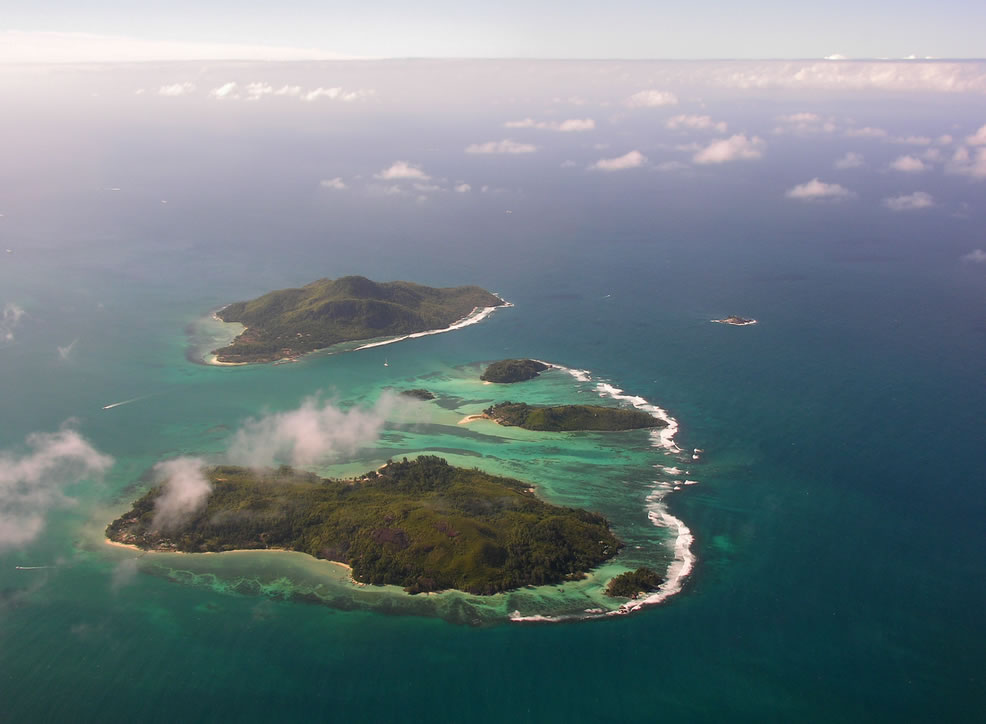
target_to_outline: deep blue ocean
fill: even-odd
[[[241,127],[214,117],[187,150],[156,116],[126,134],[114,119],[91,123],[103,154],[80,150],[81,188],[48,193],[35,176],[19,188],[8,171],[0,235],[0,301],[25,311],[0,347],[0,450],[10,459],[28,454],[27,436],[69,424],[116,463],[105,475],[64,489],[69,499],[46,507],[44,531],[29,543],[0,549],[0,720],[5,722],[222,721],[688,721],[974,721],[986,705],[984,552],[986,548],[986,266],[961,257],[985,245],[982,182],[936,172],[919,183],[938,203],[921,213],[895,214],[880,205],[884,195],[916,189],[889,176],[875,161],[844,182],[859,193],[851,203],[799,204],[783,197],[784,189],[815,176],[852,144],[770,137],[768,151],[758,163],[677,175],[645,171],[634,177],[570,174],[520,158],[516,172],[494,157],[485,171],[504,192],[423,203],[371,196],[327,200],[306,167],[309,144],[323,168],[332,148],[347,159],[383,130],[376,118],[348,134],[254,116]],[[581,369],[663,407],[678,420],[680,447],[704,451],[689,473],[699,481],[665,500],[695,536],[696,567],[678,596],[632,615],[581,623],[469,625],[432,616],[343,609],[247,589],[219,589],[140,572],[123,581],[118,560],[89,541],[147,485],[146,472],[161,459],[216,451],[244,418],[293,406],[317,391],[349,403],[386,373],[412,376],[506,357],[535,357]],[[209,367],[190,360],[188,327],[225,303],[317,279],[355,274],[442,286],[478,283],[516,305],[465,329],[364,351],[312,357],[297,365],[235,369]],[[950,131],[955,108],[973,130],[986,120],[979,101],[947,101],[891,98],[885,107],[840,99],[865,123],[888,125],[912,112],[917,132]],[[414,143],[398,152],[390,134],[365,173],[406,155],[453,181],[482,173],[432,145],[458,121],[423,130],[416,116],[404,119]],[[713,104],[711,112],[773,118],[783,98]],[[708,323],[731,313],[757,318],[758,325],[742,328]]]

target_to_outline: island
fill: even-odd
[[[736,316],[731,316],[724,318],[711,320],[712,322],[717,323],[726,324],[734,326],[747,326],[757,324],[757,320],[751,318],[747,318]]]
[[[528,380],[538,376],[540,372],[549,369],[550,365],[531,359],[507,359],[490,364],[482,374],[480,378],[483,382],[502,383],[511,383]]]
[[[642,567],[633,571],[629,571],[619,575],[610,580],[607,586],[606,595],[614,597],[636,598],[639,594],[657,590],[665,580],[659,574],[647,567]]]
[[[403,390],[399,392],[399,395],[423,401],[429,401],[435,399],[436,396],[431,392],[422,388],[417,388],[413,389]]]
[[[251,549],[293,550],[350,566],[353,579],[360,583],[401,585],[409,594],[454,589],[484,596],[529,585],[542,585],[583,578],[586,572],[614,556],[622,546],[603,516],[588,511],[551,505],[536,498],[529,483],[453,466],[437,456],[420,456],[416,460],[390,461],[379,469],[350,480],[326,479],[285,466],[261,471],[235,466],[218,466],[206,471],[214,489],[203,508],[164,530],[154,526],[155,503],[163,489],[157,485],[132,504],[132,509],[107,526],[107,539],[150,551],[206,552]]]
[[[516,403],[507,401],[494,405],[484,410],[483,416],[505,426],[518,426],[528,430],[561,432],[578,431],[617,431],[635,429],[663,427],[668,423],[641,410],[589,405],[532,406],[525,403]]]
[[[271,292],[253,300],[232,303],[215,313],[222,322],[237,322],[247,327],[228,346],[213,351],[216,361],[223,364],[259,363],[293,359],[302,354],[345,342],[404,335],[444,329],[466,318],[477,310],[506,305],[503,299],[477,286],[435,288],[404,281],[378,283],[361,276],[347,276],[335,280],[321,279],[298,289],[285,289]]]

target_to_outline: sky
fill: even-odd
[[[742,4],[717,0],[697,0],[687,3],[652,0],[540,0],[473,3],[449,0],[421,0],[412,4],[393,0],[323,2],[318,0],[283,0],[275,4],[253,0],[149,0],[123,8],[118,0],[0,0],[0,62],[48,62],[192,59],[234,59],[437,58],[712,59],[822,58],[835,55],[851,58],[986,58],[982,29],[986,26],[986,3],[946,0],[933,3],[910,0],[832,0],[826,3],[794,3],[777,0],[751,0]]]

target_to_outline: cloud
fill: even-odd
[[[413,165],[406,161],[396,161],[389,167],[375,174],[375,178],[383,180],[398,180],[409,179],[421,181],[429,180],[431,177],[417,166]]]
[[[927,168],[923,161],[913,156],[908,155],[899,157],[888,166],[893,170],[906,173],[916,173],[925,171]]]
[[[560,168],[573,168],[579,166],[574,160],[569,159],[569,160],[564,161],[560,164]]]
[[[219,99],[236,99],[240,97],[237,91],[238,87],[237,82],[228,82],[210,91],[210,96]]]
[[[65,346],[57,346],[59,357],[62,361],[67,361],[69,358],[73,349],[78,341],[78,338],[77,338]]]
[[[324,179],[320,181],[320,187],[336,190],[346,190],[348,187],[340,176],[330,179]]]
[[[648,108],[666,106],[673,106],[678,104],[678,98],[672,92],[653,90],[642,90],[630,96],[624,101],[624,105],[630,108]]]
[[[834,162],[834,167],[840,169],[848,169],[857,168],[863,165],[864,161],[862,154],[854,152],[848,152],[842,157]]]
[[[715,122],[710,116],[704,115],[689,115],[681,114],[668,119],[665,124],[668,129],[673,130],[689,129],[692,130],[712,130],[722,133],[727,131],[727,125],[725,121]]]
[[[912,136],[900,137],[896,137],[890,140],[894,143],[906,145],[925,146],[931,145],[933,141],[930,137],[910,135]]]
[[[472,188],[470,184],[466,183],[459,183],[454,186],[454,191],[458,193],[466,193],[470,192]]]
[[[835,61],[839,61],[848,60],[848,57],[844,55],[836,53],[836,54],[829,55],[824,57],[824,60]]]
[[[138,561],[136,557],[123,560],[113,569],[111,577],[111,589],[115,592],[126,586],[131,584],[135,579],[138,572]]]
[[[934,201],[931,195],[922,191],[917,191],[913,193],[884,199],[883,202],[884,206],[894,211],[902,211],[917,210],[927,208],[934,206]]]
[[[306,399],[298,409],[248,420],[235,435],[228,451],[230,460],[253,467],[264,467],[285,463],[304,468],[355,453],[361,448],[375,441],[383,427],[386,415],[395,409],[400,402],[393,394],[385,394],[373,407],[367,409],[356,407],[344,410],[314,398]]]
[[[965,138],[967,144],[977,146],[982,145],[986,145],[986,123],[976,131],[977,132]]]
[[[868,138],[883,138],[888,135],[886,130],[879,128],[866,126],[868,127],[856,128],[851,128],[846,131],[845,135],[849,137]]]
[[[810,201],[815,200],[842,200],[856,197],[855,193],[838,184],[827,183],[820,181],[817,177],[805,183],[797,185],[785,192],[787,198]]]
[[[177,527],[204,508],[212,490],[212,485],[205,475],[206,462],[202,459],[193,457],[181,457],[159,463],[153,467],[156,479],[162,486],[162,493],[155,499],[152,527],[159,530],[165,530]]]
[[[365,99],[371,96],[375,95],[376,91],[371,89],[360,89],[353,91],[347,91],[339,87],[334,87],[328,88],[320,87],[306,92],[300,97],[307,102],[311,102],[323,98],[345,102],[352,102]]]
[[[677,161],[668,161],[657,164],[655,167],[658,171],[667,172],[682,170],[688,168],[688,164]]]
[[[548,130],[560,132],[580,132],[594,130],[596,126],[595,122],[592,118],[578,119],[570,119],[562,121],[537,121],[529,117],[519,121],[509,121],[503,124],[505,128],[531,128],[543,130]]]
[[[788,123],[817,123],[821,121],[821,117],[815,113],[807,112],[801,112],[792,114],[780,116],[778,118],[781,122]]]
[[[192,94],[196,89],[196,84],[189,82],[184,82],[182,83],[177,83],[161,86],[158,91],[158,95],[169,97],[177,97]]]
[[[112,466],[114,459],[99,452],[75,430],[66,427],[55,433],[34,433],[26,439],[28,451],[19,455],[8,451],[0,451],[0,549],[27,544],[40,534],[44,526],[45,516],[50,508],[70,502],[63,492],[65,488],[86,479],[100,476]]]
[[[700,164],[714,164],[740,160],[750,160],[760,158],[766,145],[764,141],[758,137],[747,138],[746,134],[735,134],[729,138],[715,141],[698,151],[693,157],[694,162]]]
[[[623,155],[618,157],[607,159],[601,159],[589,166],[589,169],[610,172],[623,170],[641,167],[646,164],[648,158],[635,149]]]
[[[817,114],[812,112],[800,112],[781,116],[776,119],[783,125],[774,129],[774,134],[785,134],[789,133],[802,134],[833,133],[836,129],[835,123],[831,120],[825,120]]]
[[[14,337],[14,331],[25,314],[25,310],[19,306],[13,303],[7,303],[3,308],[0,318],[0,341],[13,341]]]
[[[960,62],[930,62],[858,61],[824,60],[820,61],[737,61],[719,64],[710,64],[696,70],[690,79],[694,83],[703,82],[734,88],[753,89],[781,88],[815,90],[872,91],[926,91],[950,93],[986,92],[986,77],[979,64]]]
[[[945,169],[950,173],[969,176],[974,179],[986,179],[986,147],[981,147],[970,150],[964,147],[957,148]]]
[[[505,139],[500,141],[494,141],[478,144],[472,144],[466,147],[465,152],[472,154],[521,154],[532,153],[537,150],[537,146],[530,144],[520,143],[509,139]]]
[[[982,264],[986,264],[986,251],[978,248],[962,256],[961,260],[965,262]]]

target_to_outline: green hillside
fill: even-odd
[[[251,301],[232,303],[217,313],[220,320],[244,324],[248,328],[229,345],[214,352],[220,362],[265,362],[292,357],[343,342],[402,335],[446,327],[467,316],[476,308],[499,306],[505,304],[500,298],[476,286],[434,288],[403,281],[376,283],[359,275],[332,279],[321,279],[298,289],[287,289],[271,292]]]

